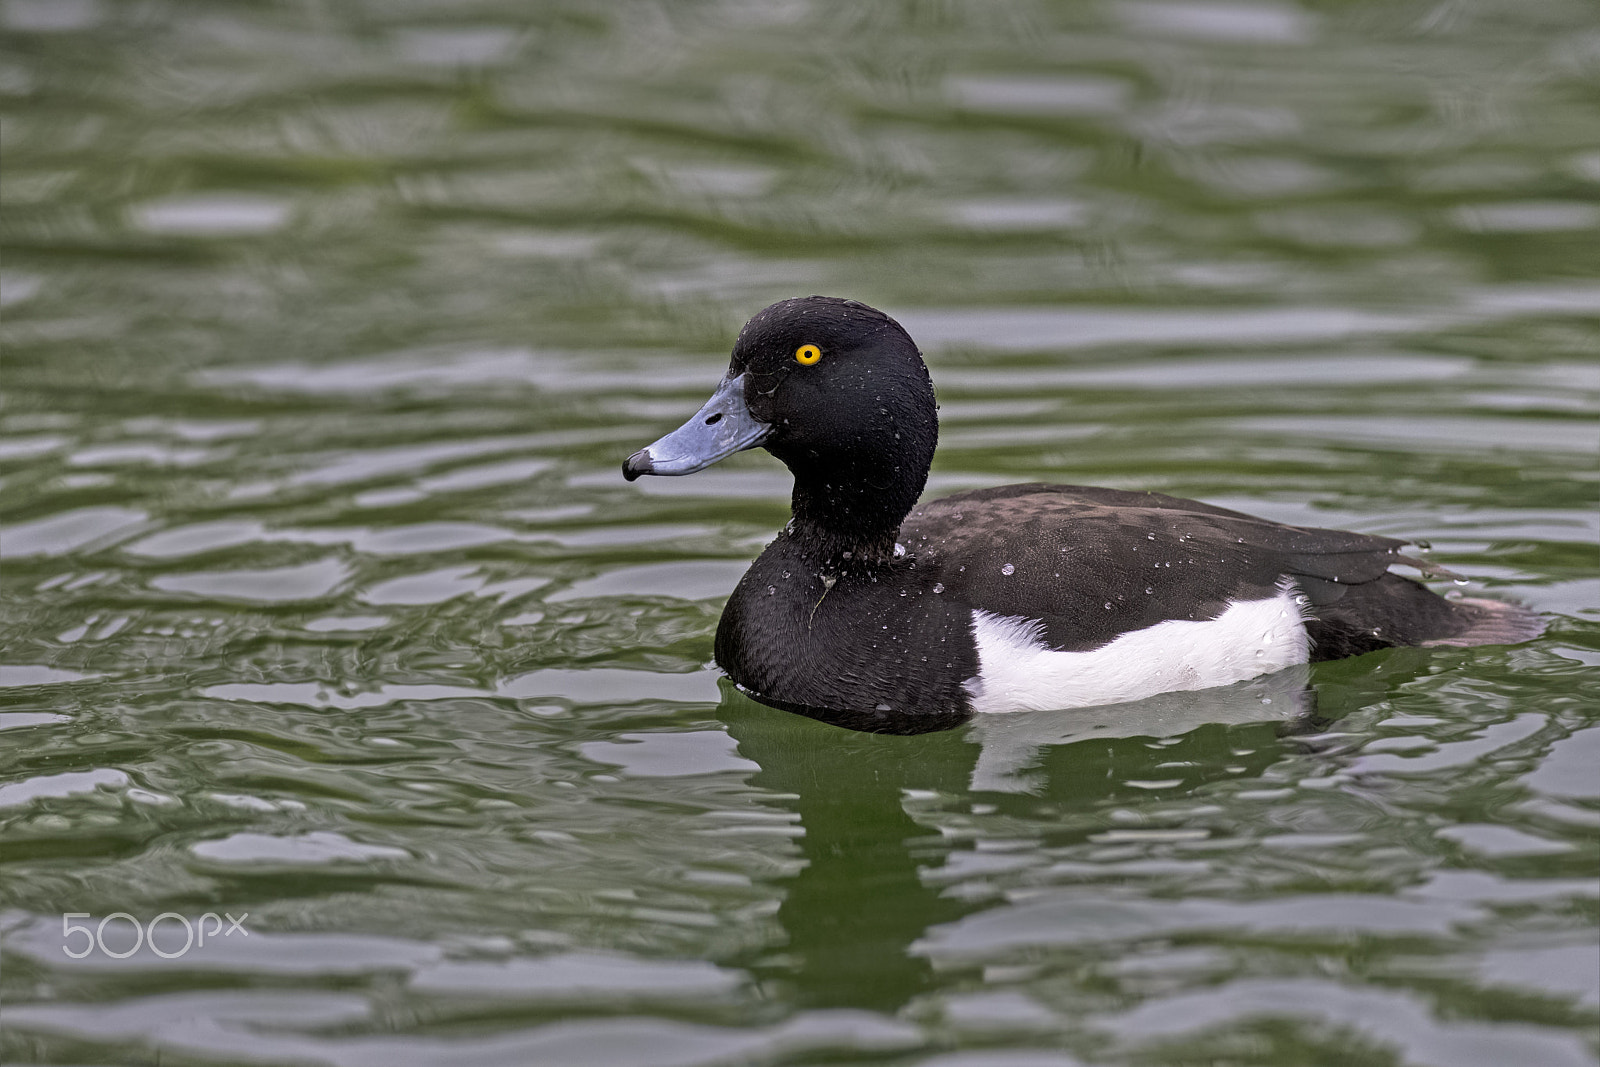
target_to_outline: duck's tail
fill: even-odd
[[[1537,638],[1545,630],[1545,623],[1537,613],[1523,606],[1507,602],[1481,598],[1460,598],[1449,602],[1461,627],[1457,632],[1432,638],[1421,643],[1427,645],[1464,646],[1494,644],[1514,644]]]
[[[1544,631],[1544,622],[1536,612],[1517,604],[1481,598],[1444,599],[1415,581],[1389,572],[1376,581],[1351,586],[1340,599],[1314,609],[1315,617],[1307,621],[1307,629],[1313,641],[1313,660],[1335,659],[1396,646],[1463,646],[1519,643],[1536,637]]]

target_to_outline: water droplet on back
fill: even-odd
[[[1015,570],[1014,564],[1010,563],[1006,563],[1001,568],[1001,573],[1004,575],[1009,576],[1013,574]]]

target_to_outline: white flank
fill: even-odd
[[[1310,640],[1303,623],[1302,601],[1287,579],[1276,596],[1264,600],[1232,602],[1217,618],[1202,621],[1170,620],[1125,634],[1092,651],[1054,651],[1043,642],[1041,621],[973,610],[973,623],[980,673],[966,682],[975,713],[1076,708],[1138,700],[1165,692],[1203,689],[1228,684],[1309,661]]]

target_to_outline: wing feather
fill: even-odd
[[[963,493],[917,506],[902,526],[901,539],[920,566],[933,568],[950,595],[994,614],[1042,619],[1051,647],[1067,650],[1098,647],[1121,633],[1171,619],[1207,619],[1217,616],[1231,601],[1268,598],[1287,575],[1317,607],[1337,602],[1349,588],[1378,580],[1398,561],[1404,541],[1374,535],[1281,524],[1197,502],[1157,494],[1084,487],[1029,484]]]

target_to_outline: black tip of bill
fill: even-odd
[[[631,482],[643,475],[681,476],[697,472],[736,452],[755,447],[766,439],[773,428],[751,415],[745,401],[745,378],[740,375],[725,379],[701,409],[678,429],[628,457],[622,468],[624,478]]]
[[[655,473],[649,449],[645,448],[633,453],[624,461],[622,469],[625,480],[631,482],[643,475]]]

